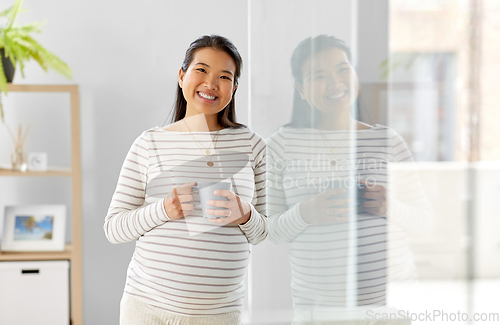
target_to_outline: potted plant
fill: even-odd
[[[0,12],[0,19],[6,20],[5,24],[0,25],[0,52],[2,59],[2,64],[0,64],[0,119],[4,120],[3,106],[1,99],[2,93],[8,94],[7,83],[12,81],[16,66],[19,64],[19,68],[24,78],[24,69],[25,63],[31,59],[36,60],[45,72],[51,69],[70,79],[72,78],[72,71],[69,66],[37,42],[31,35],[40,32],[40,27],[45,23],[40,23],[36,22],[18,27],[15,22],[18,15],[22,10],[22,4],[23,0],[16,0],[13,6],[4,11]]]

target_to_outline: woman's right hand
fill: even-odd
[[[301,218],[308,224],[312,224],[329,223],[337,221],[342,221],[347,219],[347,215],[349,212],[349,206],[344,206],[350,202],[348,198],[337,199],[329,197],[345,193],[347,189],[330,189],[325,191],[324,191],[312,198],[300,203],[299,209]],[[344,207],[338,207],[343,205]]]
[[[164,200],[164,204],[165,210],[168,216],[172,220],[177,220],[182,218],[190,214],[194,208],[192,190],[191,186],[194,186],[198,183],[193,182],[191,183],[187,183],[173,189],[169,194]]]

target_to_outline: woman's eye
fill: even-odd
[[[346,67],[347,68],[342,68],[338,71],[341,72],[347,71],[350,69]]]
[[[226,79],[231,81],[231,78],[230,78],[226,76],[221,76],[222,79]]]
[[[197,68],[196,70],[200,71],[201,72],[206,72],[206,70],[202,68]]]
[[[325,78],[326,77],[322,75],[318,75],[314,77],[313,80],[320,80]]]

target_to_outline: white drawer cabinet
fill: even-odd
[[[24,261],[20,262],[0,262],[0,324],[11,325],[30,325],[35,324],[68,325],[70,321],[69,310],[69,261]]]

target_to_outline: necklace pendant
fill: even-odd
[[[214,165],[214,163],[210,161],[208,163],[207,161],[207,165],[210,167],[213,167]]]
[[[336,149],[333,149],[332,147],[331,152],[332,153],[336,153]]]
[[[210,155],[211,153],[211,151],[207,149],[205,152],[206,155]]]

